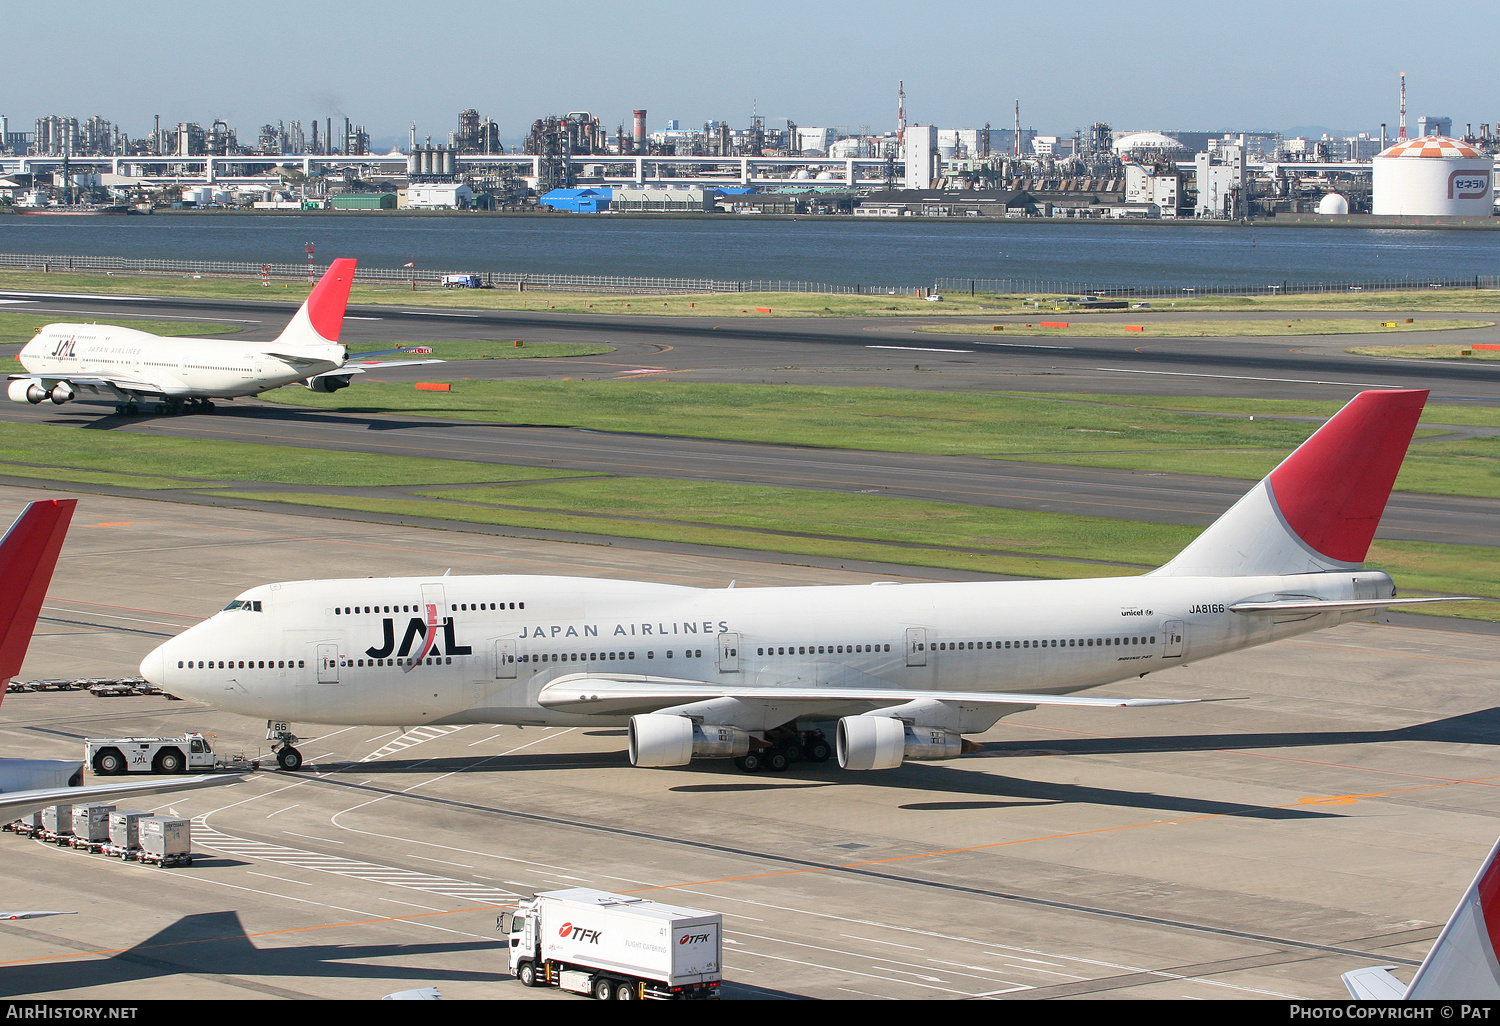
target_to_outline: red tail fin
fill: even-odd
[[[1429,393],[1425,390],[1364,391],[1272,472],[1269,479],[1276,503],[1289,525],[1309,547],[1333,559],[1350,563],[1363,562]]]
[[[356,267],[356,260],[351,258],[340,258],[334,260],[310,294],[306,306],[309,319],[318,336],[329,342],[338,342]]]
[[[0,541],[0,699],[12,676],[19,673],[77,500],[48,500],[30,503]]]

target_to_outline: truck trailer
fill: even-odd
[[[721,979],[722,951],[722,919],[719,914],[586,888],[540,893],[499,918],[496,928],[509,935],[509,971],[527,987],[552,986],[604,1000],[644,1000],[718,999]]]

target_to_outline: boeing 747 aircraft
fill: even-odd
[[[218,339],[164,337],[129,328],[94,324],[55,323],[43,326],[17,355],[27,374],[10,376],[7,395],[13,402],[64,404],[87,392],[115,405],[119,414],[135,414],[143,401],[155,400],[157,413],[210,412],[214,407],[213,400],[257,395],[268,390],[300,382],[315,392],[331,393],[349,385],[352,377],[369,369],[442,362],[434,359],[350,362],[347,348],[338,342],[357,261],[348,258],[335,260],[280,335],[270,344]]]
[[[1090,580],[708,590],[656,584],[545,576],[484,576],[327,580],[267,584],[245,591],[217,614],[154,650],[141,664],[142,675],[175,695],[267,721],[283,769],[301,766],[291,722],[406,726],[467,723],[629,727],[629,757],[636,766],[679,766],[697,758],[735,758],[744,770],[780,769],[798,758],[826,760],[834,750],[846,770],[885,769],[909,760],[949,760],[975,748],[964,736],[986,732],[1002,716],[1046,704],[1105,706],[1173,704],[1164,700],[1077,696],[1074,692],[1365,617],[1397,603],[1391,578],[1361,566],[1428,393],[1408,390],[1361,393],[1166,566],[1140,577]]]

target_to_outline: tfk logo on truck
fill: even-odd
[[[1448,199],[1472,199],[1485,198],[1490,195],[1490,172],[1486,170],[1456,170],[1449,175]]]
[[[678,945],[685,945],[693,943],[706,942],[711,939],[712,934],[684,934],[678,941]]]
[[[570,922],[566,922],[559,928],[559,937],[566,939],[571,939],[579,943],[587,943],[598,944],[601,936],[601,930],[576,927]]]

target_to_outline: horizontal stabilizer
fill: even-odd
[[[1141,699],[1017,693],[945,691],[888,688],[724,686],[705,682],[646,677],[622,676],[606,678],[569,674],[542,687],[537,702],[547,708],[562,711],[616,715],[633,714],[689,703],[724,698],[773,702],[780,706],[792,703],[826,705],[855,703],[881,707],[925,700],[969,705],[1064,706],[1104,708],[1159,706],[1196,703],[1197,699]]]
[[[1407,987],[1389,971],[1394,966],[1379,966],[1359,969],[1344,973],[1341,978],[1349,992],[1356,1000],[1393,1001],[1403,1000]]]
[[[1461,596],[1446,597],[1398,598],[1335,601],[1331,600],[1296,600],[1236,603],[1229,606],[1229,611],[1236,613],[1330,612],[1360,610],[1364,609],[1375,610],[1397,606],[1460,601],[1484,601],[1475,597]]]

